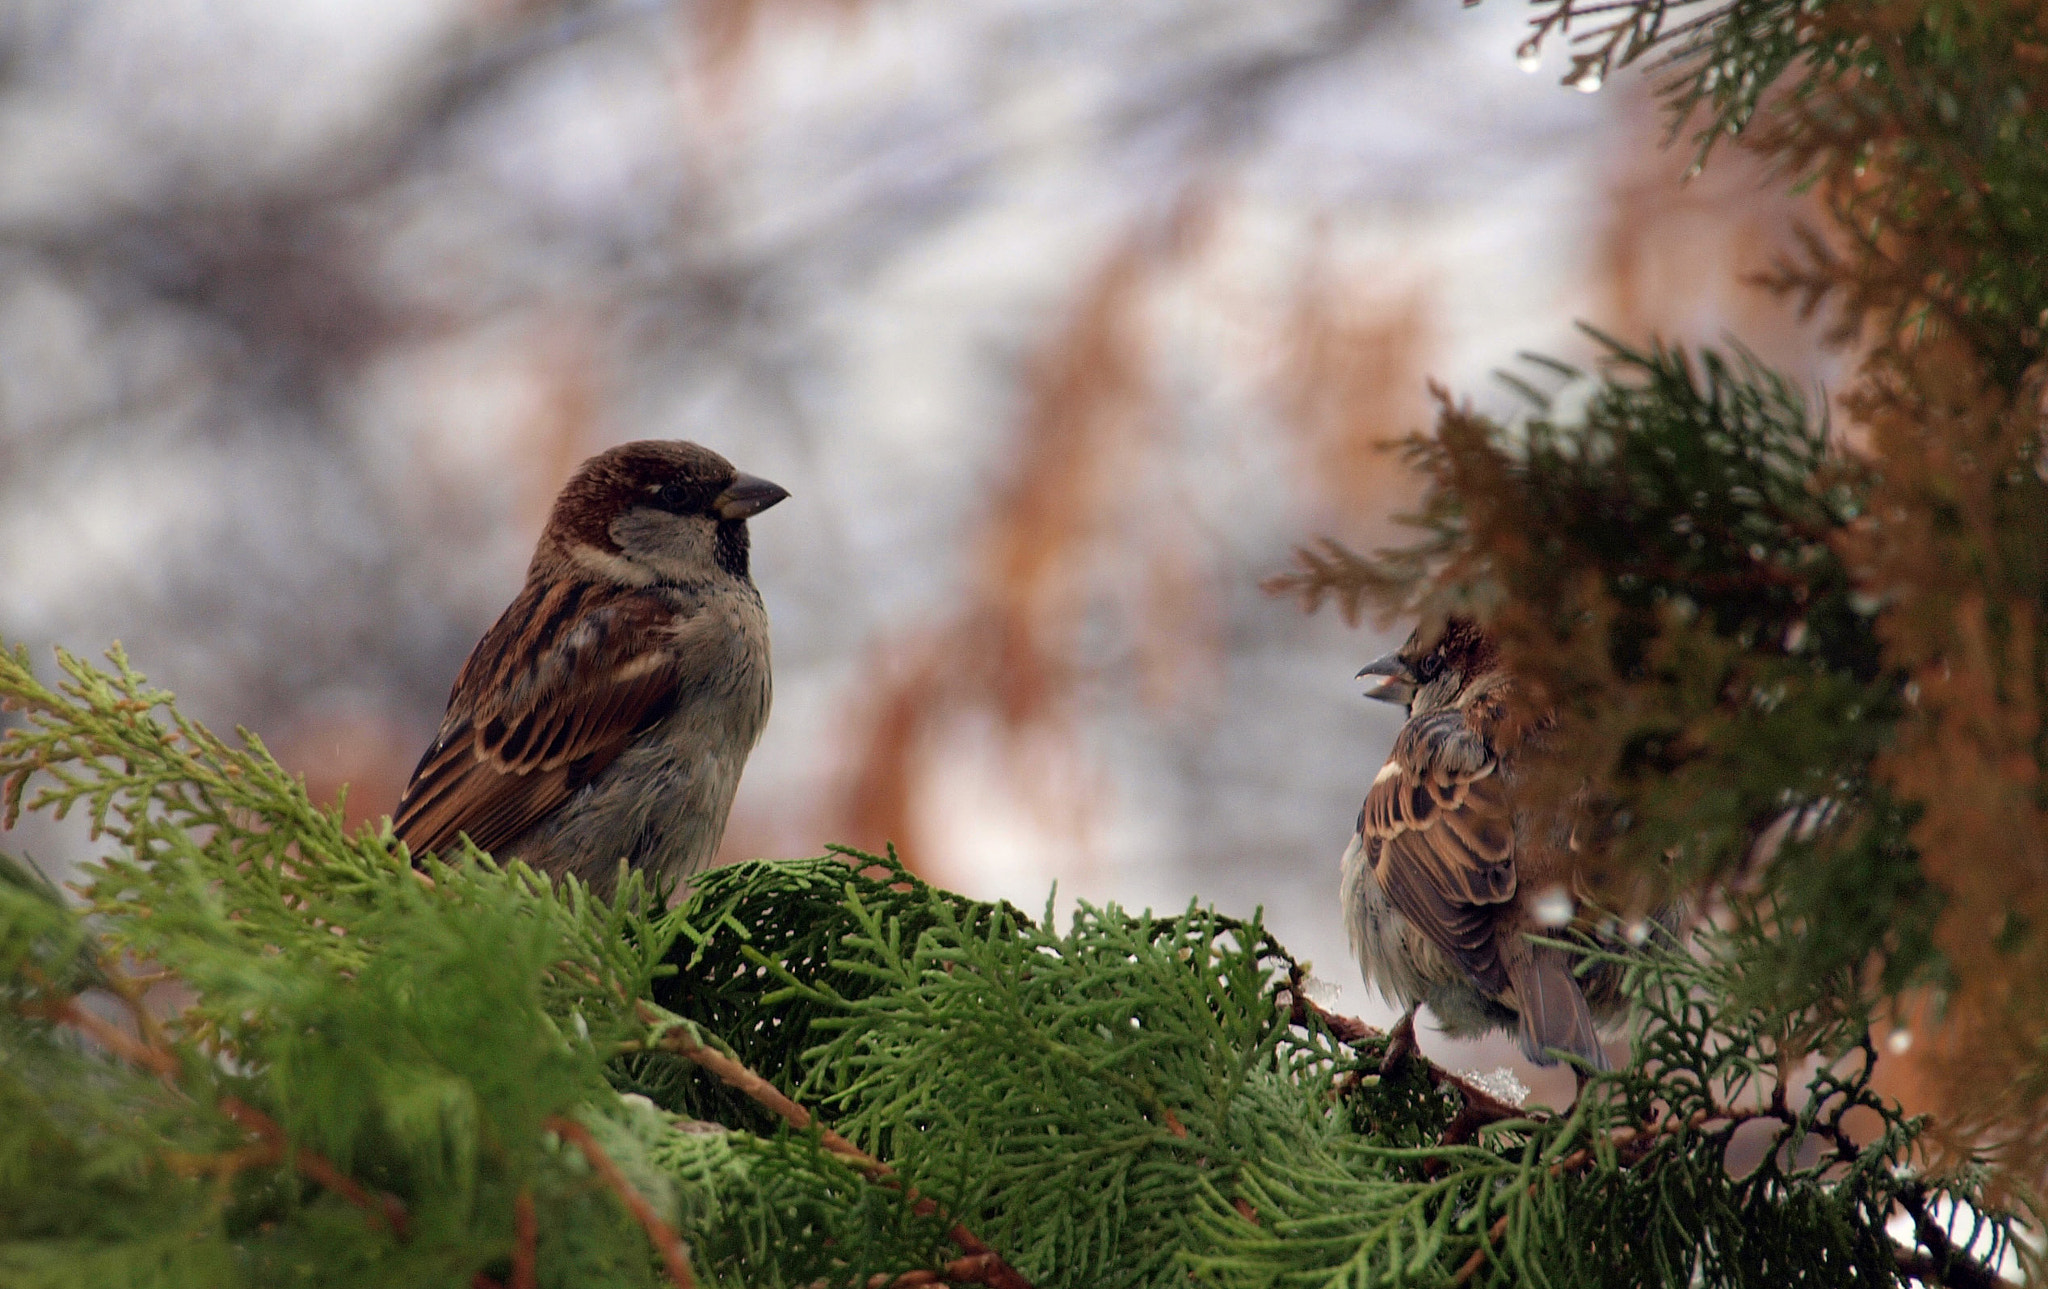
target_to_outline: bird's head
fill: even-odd
[[[1483,629],[1472,619],[1454,614],[1440,622],[1428,622],[1418,627],[1401,648],[1372,662],[1358,672],[1358,678],[1375,677],[1377,682],[1366,691],[1366,697],[1406,706],[1413,715],[1455,706],[1473,684],[1497,671],[1500,665],[1497,647]]]
[[[585,461],[558,495],[535,558],[535,569],[566,564],[596,578],[628,585],[694,582],[722,574],[747,578],[749,543],[745,521],[790,495],[779,485],[738,471],[720,454],[686,441],[647,440],[622,444]]]

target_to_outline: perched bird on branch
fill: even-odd
[[[478,848],[556,876],[573,873],[602,895],[611,894],[621,859],[657,879],[685,874],[709,860],[721,839],[742,769],[765,724],[770,702],[769,624],[750,572],[747,520],[789,495],[777,484],[744,474],[711,450],[682,441],[641,441],[615,447],[584,462],[555,501],[520,593],[476,646],[456,679],[441,729],[414,772],[393,816],[396,833],[415,852],[446,850],[465,834]]]
[[[1528,935],[1558,935],[1573,919],[1567,830],[1536,824],[1515,799],[1514,757],[1519,748],[1507,701],[1511,684],[1492,639],[1472,620],[1454,616],[1437,629],[1419,628],[1401,650],[1374,661],[1358,674],[1378,678],[1366,696],[1406,706],[1409,715],[1363,803],[1354,837],[1342,860],[1342,897],[1351,944],[1368,982],[1409,1010],[1400,1033],[1411,1034],[1414,1010],[1426,1002],[1448,1034],[1470,1038],[1495,1029],[1513,1029],[1530,1060],[1552,1066],[1556,1048],[1600,1070],[1609,1067],[1595,1027],[1595,1013],[1565,951],[1530,943]],[[1614,980],[1601,979],[1595,994],[1611,1007]]]

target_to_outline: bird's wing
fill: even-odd
[[[671,711],[685,682],[673,638],[688,620],[687,610],[645,591],[569,581],[529,585],[476,646],[456,683],[442,728],[416,769],[394,813],[394,830],[414,852],[442,850],[464,833],[482,850],[492,851],[516,839],[608,766],[637,735]]]
[[[1375,876],[1394,906],[1435,945],[1463,967],[1488,994],[1503,993],[1509,981],[1496,942],[1497,922],[1516,892],[1512,806],[1497,756],[1459,708],[1414,717],[1401,731],[1390,758],[1369,791],[1360,815],[1359,832],[1376,854]]]

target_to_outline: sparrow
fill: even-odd
[[[789,496],[781,486],[738,471],[718,453],[685,441],[639,441],[617,446],[582,463],[554,502],[519,594],[475,646],[455,681],[439,731],[416,767],[393,815],[393,831],[414,853],[443,852],[461,837],[499,858],[517,858],[550,876],[575,875],[601,897],[611,896],[621,861],[648,874],[657,886],[704,865],[720,844],[742,769],[765,724],[771,698],[768,618],[750,573],[748,520]]]
[[[1357,675],[1378,678],[1365,696],[1406,706],[1408,717],[1367,794],[1342,865],[1341,897],[1351,945],[1368,983],[1408,1010],[1400,1034],[1411,1033],[1415,1008],[1425,1003],[1451,1036],[1475,1037],[1498,1028],[1515,1031],[1525,1056],[1540,1065],[1555,1065],[1557,1049],[1600,1071],[1610,1068],[1596,1030],[1594,1009],[1564,950],[1530,943],[1528,935],[1558,935],[1573,919],[1568,839],[1555,840],[1516,803],[1515,754],[1523,749],[1508,718],[1511,683],[1495,644],[1475,621],[1453,615],[1436,630],[1419,629],[1400,650],[1368,664]],[[1611,971],[1587,982],[1606,1013],[1620,1010],[1618,980]]]

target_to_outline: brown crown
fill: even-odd
[[[695,443],[677,440],[642,440],[619,445],[586,460],[559,493],[552,510],[543,544],[587,544],[606,550],[617,550],[608,530],[617,517],[634,506],[649,506],[681,513],[712,514],[715,501],[738,475],[733,465],[720,455]]]
[[[1444,623],[1441,632],[1430,647],[1419,656],[1435,658],[1437,671],[1455,669],[1467,679],[1484,674],[1498,665],[1499,655],[1497,645],[1475,620],[1461,615],[1451,615]]]

